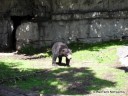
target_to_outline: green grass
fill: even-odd
[[[60,66],[58,67],[52,67],[51,62],[51,56],[46,53],[36,54],[32,56],[34,56],[39,57],[45,54],[47,55],[46,58],[39,59],[42,61],[36,60],[32,60],[26,59],[28,60],[22,60],[11,58],[6,57],[2,59],[0,59],[0,80],[3,79],[19,76],[20,75],[31,74],[34,72],[41,71],[41,72],[34,75],[29,76],[22,79],[14,80],[6,82],[4,84],[11,87],[20,88],[24,90],[30,90],[44,94],[63,94],[68,95],[66,94],[74,95],[91,94],[93,95],[95,91],[102,91],[100,90],[108,91],[106,90],[113,91],[122,91],[126,92],[127,88],[128,90],[127,81],[128,77],[128,73],[125,73],[124,70],[121,70],[115,67],[118,58],[116,54],[116,50],[123,45],[128,44],[128,42],[124,41],[113,41],[109,42],[100,43],[92,44],[88,44],[78,43],[80,44],[73,43],[68,46],[72,49],[73,55],[72,53],[73,57],[71,61],[71,67]],[[117,94],[110,94],[110,96],[117,96]],[[106,96],[106,94],[105,94],[101,96]]]

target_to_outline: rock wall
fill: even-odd
[[[39,34],[38,27],[37,23],[29,22],[24,22],[26,23],[22,23],[17,29],[16,34],[16,49],[20,50],[23,46],[30,45],[36,48],[40,47],[39,46]]]
[[[0,0],[0,17],[1,15],[8,16],[27,16],[27,15],[35,17],[33,16],[40,16],[44,17],[47,13],[51,11],[51,6],[50,1],[52,0]]]
[[[22,41],[26,42],[26,44],[30,43],[31,44],[35,46],[33,47],[39,48],[45,46],[49,46],[53,44],[54,42],[61,41],[67,43],[76,42],[93,43],[111,40],[120,39],[121,39],[122,36],[127,35],[128,35],[128,23],[127,12],[118,12],[110,14],[111,13],[107,13],[91,12],[93,13],[81,14],[83,15],[78,14],[77,17],[75,14],[73,18],[69,17],[72,15],[63,15],[57,16],[59,15],[54,15],[55,19],[54,17],[52,21],[39,22],[35,23],[30,23],[22,24],[17,30],[17,34],[23,34],[21,35],[17,35],[17,42],[21,42],[16,44],[18,45],[16,46],[22,46]],[[29,32],[24,32],[29,24],[30,25],[31,25]],[[19,30],[20,29],[22,30]]]
[[[128,35],[128,10],[127,12],[128,6],[128,0],[31,0],[20,0],[22,1],[16,0],[1,0],[0,7],[0,18],[4,18],[0,20],[0,47],[3,48],[7,47],[9,48],[12,44],[13,43],[11,37],[12,33],[11,33],[14,26],[12,25],[11,16],[30,16],[32,20],[27,20],[27,22],[22,22],[21,20],[21,25],[17,28],[16,33],[16,48],[19,49],[23,46],[27,45],[31,45],[36,48],[39,48],[43,46],[48,46],[53,44],[54,42],[61,41],[68,43],[73,42],[77,42],[92,43],[110,40],[116,39],[120,39],[123,35]]]
[[[79,11],[106,11],[119,10],[128,8],[127,3],[128,5],[128,1],[126,0],[53,0],[54,4],[53,2],[53,9],[55,13],[59,13],[60,12],[64,13],[66,12],[70,12],[74,10],[78,12]]]
[[[45,27],[44,31],[42,28],[41,33],[45,43],[49,44],[49,42],[54,43],[52,42],[60,41],[67,42],[65,43],[76,42],[93,43],[98,42],[111,40],[120,39],[124,35],[128,35],[128,19],[95,19],[91,20],[87,20],[71,21],[61,22],[63,21],[55,21],[51,23],[49,22],[41,24]]]

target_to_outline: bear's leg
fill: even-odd
[[[70,66],[69,63],[70,63],[70,59],[66,58],[66,65],[69,66]]]
[[[60,65],[62,61],[62,57],[59,57],[59,63]]]
[[[53,56],[52,59],[52,65],[55,66],[56,64],[56,62],[57,56]]]

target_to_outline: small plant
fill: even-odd
[[[38,58],[40,58],[45,57],[43,58],[49,57],[49,54],[47,53],[41,53],[33,55]]]
[[[31,45],[27,45],[23,47],[22,47],[20,51],[19,49],[19,53],[30,55],[33,55],[36,51],[36,49]]]

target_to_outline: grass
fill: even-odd
[[[78,43],[80,44],[73,43],[68,46],[72,49],[73,54],[73,58],[71,61],[71,67],[60,66],[58,67],[52,67],[51,64],[51,56],[47,55],[46,58],[38,59],[32,59],[22,60],[16,59],[9,57],[10,58],[7,57],[0,59],[0,80],[8,78],[9,79],[13,77],[20,76],[27,74],[32,74],[33,72],[42,71],[38,73],[37,74],[25,77],[22,79],[14,80],[6,82],[4,84],[11,87],[20,88],[24,90],[30,90],[44,94],[55,94],[74,95],[91,94],[95,96],[98,95],[94,92],[105,90],[103,91],[121,91],[126,92],[128,88],[127,84],[128,74],[121,70],[115,67],[113,67],[117,65],[116,63],[118,58],[116,54],[116,50],[123,45],[128,44],[128,42],[124,41],[113,41],[109,42],[100,43],[92,44],[88,44]],[[38,54],[32,55],[37,57],[39,56],[43,57],[42,54],[46,54],[48,53],[42,53]],[[117,96],[117,94],[109,94],[109,96]],[[105,94],[101,96],[106,96],[106,94]],[[125,94],[121,95],[122,96]]]

